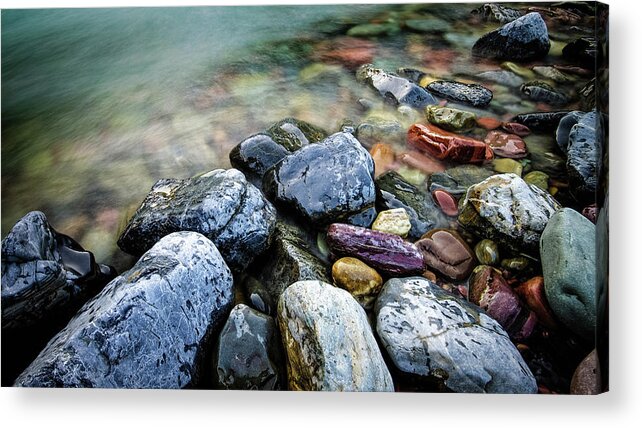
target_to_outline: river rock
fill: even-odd
[[[112,281],[93,299],[86,304],[63,330],[51,340],[47,346],[16,381],[16,386],[33,387],[161,388],[183,388],[195,384],[200,374],[203,355],[208,346],[209,337],[231,308],[233,283],[231,272],[214,244],[203,235],[192,232],[176,232],[161,238],[131,269]]]
[[[419,240],[415,244],[422,253],[427,267],[455,281],[462,280],[468,277],[476,264],[475,255],[467,244],[456,231],[444,229],[436,229],[427,233]]]
[[[278,321],[284,346],[287,352],[287,365],[289,388],[293,390],[324,391],[393,391],[393,382],[372,332],[365,313],[354,298],[346,291],[320,281],[299,281],[287,288],[279,300],[278,309]]]
[[[374,163],[371,156],[351,134],[340,132],[330,136],[319,143],[306,146],[288,156],[280,163],[267,173],[263,182],[263,189],[269,197],[280,205],[295,212],[302,220],[319,227],[335,221],[345,221],[369,226],[376,215],[374,208],[375,199],[374,170]]]
[[[515,73],[511,71],[505,70],[490,70],[480,73],[476,76],[480,78],[480,79],[498,84],[511,88],[518,88],[524,83],[524,79]]]
[[[367,147],[373,147],[378,143],[384,143],[388,144],[396,142],[403,142],[405,138],[405,131],[399,121],[375,117],[371,117],[366,119],[357,126],[356,132],[356,136],[361,143]]]
[[[449,216],[458,216],[458,211],[457,200],[449,193],[443,190],[434,190],[431,194],[435,202],[444,213]]]
[[[272,138],[275,142],[283,147],[290,152],[293,152],[312,143],[320,142],[328,136],[326,131],[309,123],[292,118],[286,118],[276,123],[266,130],[265,133]]]
[[[434,283],[421,277],[389,279],[385,284],[375,304],[377,334],[396,368],[416,389],[425,390],[444,389],[449,391],[467,393],[535,393],[538,389],[533,375],[506,333],[499,324],[478,308],[442,289]]]
[[[533,131],[544,133],[554,131],[558,126],[562,118],[568,114],[569,110],[562,110],[564,111],[544,112],[538,112],[519,114],[512,118],[511,122],[516,122],[524,125]]]
[[[546,56],[551,46],[545,21],[539,13],[535,12],[531,12],[481,37],[474,45],[472,50],[474,56],[478,56],[497,59],[507,59],[520,61],[524,61],[541,58]]]
[[[426,86],[426,89],[439,97],[460,103],[467,104],[476,107],[485,107],[490,103],[493,97],[493,93],[487,88],[478,84],[467,84],[454,81],[439,80],[432,82]]]
[[[449,131],[456,131],[463,132],[472,129],[476,124],[476,118],[475,114],[465,111],[446,107],[436,106],[428,106],[426,109],[426,117],[429,122],[442,128]]]
[[[3,331],[35,326],[56,316],[69,317],[89,298],[95,294],[117,274],[113,267],[96,263],[93,254],[85,250],[74,240],[68,236],[57,232],[50,226],[44,213],[37,211],[32,211],[19,220],[2,242],[2,281],[1,294]]]
[[[562,206],[549,194],[534,186],[528,184],[518,176],[514,174],[499,174],[491,177],[469,188],[461,205],[460,214],[458,218],[459,222],[467,229],[481,237],[491,239],[516,251],[536,252],[538,247],[541,234],[550,218]]]
[[[373,64],[365,64],[358,69],[356,73],[357,80],[362,83],[366,83],[370,85],[379,92],[383,98],[395,104],[401,104],[420,109],[432,104],[438,104],[432,95],[423,88],[407,79],[388,73],[383,70],[374,68]]]
[[[467,191],[469,187],[482,181],[493,175],[492,171],[478,166],[468,165],[460,165],[446,170],[441,173],[435,173],[431,175],[429,188],[431,192],[438,190],[444,190],[457,197],[461,196]]]
[[[475,9],[470,13],[479,16],[483,21],[490,22],[495,22],[503,24],[513,21],[521,16],[521,14],[518,10],[507,7],[499,3],[487,3]]]
[[[568,151],[569,139],[570,133],[573,128],[580,120],[585,114],[584,112],[580,111],[570,111],[560,119],[559,123],[555,132],[555,136],[557,144],[561,151],[566,155]]]
[[[278,390],[287,388],[284,379],[286,374],[281,372],[282,354],[280,339],[277,326],[273,318],[257,311],[243,304],[239,304],[233,308],[219,336],[215,356],[215,365],[217,385],[222,389],[243,390]]]
[[[511,173],[516,175],[521,176],[523,169],[523,165],[519,162],[512,159],[506,158],[497,159],[493,160],[493,171],[500,173]]]
[[[275,165],[291,152],[276,142],[267,134],[256,134],[244,140],[232,149],[229,155],[231,165],[235,168],[243,172],[247,178],[255,185],[259,186],[266,171]]]
[[[596,312],[596,258],[595,225],[579,213],[569,208],[563,208],[551,217],[542,234],[540,245],[540,253],[546,296],[551,308],[559,320],[575,333],[592,342],[595,338]]]
[[[601,393],[601,377],[600,368],[598,362],[598,355],[596,350],[594,349],[581,362],[575,371],[571,380],[570,393],[577,395],[595,395]]]
[[[552,87],[544,82],[536,81],[524,83],[520,88],[520,90],[523,95],[530,100],[536,102],[540,102],[548,104],[552,106],[562,106],[568,103],[569,101],[567,96],[557,91]]]
[[[533,185],[545,191],[548,191],[549,185],[549,175],[541,171],[532,171],[524,176],[524,181],[531,185]]]
[[[411,225],[409,217],[405,209],[401,208],[396,208],[394,209],[386,210],[379,212],[375,220],[372,225],[372,230],[374,230],[394,234],[402,237],[406,237],[411,228]]]
[[[531,132],[528,127],[519,123],[511,122],[505,122],[501,124],[502,129],[511,134],[516,135],[520,137],[524,137],[529,136]]]
[[[378,294],[383,284],[383,280],[376,270],[373,269],[358,259],[350,257],[343,257],[335,262],[332,267],[332,277],[336,285],[347,291],[367,310],[371,309]]]
[[[480,264],[493,266],[499,263],[499,250],[497,245],[494,241],[487,239],[483,239],[477,243],[474,249],[475,254]]]
[[[493,150],[494,154],[505,158],[520,159],[525,157],[529,154],[525,142],[518,136],[513,134],[509,134],[499,131],[493,130],[488,133],[485,139],[485,143],[489,145]]]
[[[248,182],[240,171],[233,169],[225,170],[217,169],[200,176],[188,179],[164,179],[157,181],[130,221],[118,240],[118,246],[123,250],[133,255],[140,255],[166,235],[178,231],[192,231],[201,233],[213,241],[232,270],[242,270],[258,255],[267,249],[276,221],[276,211],[272,205],[255,186]]]
[[[522,304],[518,296],[507,283],[499,270],[485,265],[479,265],[473,271],[469,279],[468,296],[469,301],[479,306],[502,326],[514,340],[525,340],[532,334],[537,322],[537,316]]]
[[[425,270],[423,255],[415,246],[396,235],[344,224],[336,223],[328,227],[327,238],[327,243],[333,254],[337,256],[345,256],[358,258],[368,265],[380,272],[395,276],[404,275],[420,274]]]
[[[380,211],[398,208],[403,208],[409,216],[411,227],[407,237],[412,240],[416,240],[430,230],[440,227],[447,227],[449,222],[447,217],[442,213],[429,196],[413,185],[404,180],[397,172],[390,171],[376,178],[376,183],[378,191],[377,202],[377,207]]]
[[[524,282],[514,289],[515,291],[522,300],[537,316],[538,322],[551,330],[556,330],[558,327],[555,317],[545,296],[544,279],[542,276],[536,276]]]

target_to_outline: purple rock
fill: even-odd
[[[512,339],[521,340],[528,338],[534,330],[537,320],[535,314],[523,306],[518,296],[506,282],[500,271],[486,265],[481,265],[474,269],[469,280],[469,301],[481,307],[507,331]]]
[[[371,230],[361,227],[335,223],[328,228],[327,237],[327,243],[333,253],[337,256],[350,256],[360,259],[374,269],[394,276],[403,275],[422,274],[425,269],[422,253],[412,244],[393,234]]]

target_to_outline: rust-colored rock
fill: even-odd
[[[402,153],[399,157],[400,162],[419,170],[427,174],[431,174],[437,172],[441,172],[445,171],[446,167],[443,162],[432,157],[416,151],[412,151],[410,152]]]
[[[446,159],[462,163],[481,163],[493,159],[493,151],[488,145],[481,141],[446,131],[430,124],[426,125],[418,124],[414,124],[409,128],[407,139],[409,145],[434,157],[441,160]]]
[[[375,49],[375,44],[370,41],[353,37],[342,37],[336,38],[331,41],[324,41],[317,46],[313,55],[314,58],[323,62],[335,64],[340,64],[351,70],[355,70],[363,64],[372,62],[374,57]]]
[[[478,126],[487,130],[491,130],[496,129],[502,126],[502,121],[499,120],[494,118],[488,117],[484,117],[480,118],[477,118],[476,121]]]
[[[377,143],[372,146],[370,153],[375,164],[375,176],[379,176],[389,170],[390,170],[395,161],[395,154],[394,150],[390,145],[382,143]]]
[[[528,153],[525,142],[518,135],[505,133],[501,131],[493,130],[486,135],[485,143],[491,147],[495,155],[506,158],[519,159],[526,157]]]
[[[549,305],[545,295],[544,286],[544,278],[541,276],[536,276],[526,281],[516,288],[515,291],[518,295],[525,303],[529,309],[535,312],[539,322],[544,326],[552,330],[557,330],[557,323],[554,315]]]
[[[445,229],[435,229],[423,235],[421,239],[416,242],[416,245],[422,253],[427,266],[447,277],[454,280],[461,280],[466,278],[470,274],[476,263],[476,259],[474,254],[468,245],[457,232]]]

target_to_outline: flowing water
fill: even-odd
[[[396,23],[415,17],[434,20],[433,29],[422,33],[398,27],[388,35],[362,39],[372,45],[374,65],[393,71],[400,67],[419,67],[441,77],[470,76],[479,71],[498,68],[498,63],[473,61],[469,51],[476,38],[498,24],[469,25],[470,11],[479,5],[454,4],[448,5],[376,5],[78,9],[2,10],[2,233],[3,237],[20,217],[32,210],[43,210],[54,228],[73,237],[95,254],[98,260],[114,264],[120,269],[132,262],[115,245],[120,227],[159,178],[184,178],[219,167],[229,167],[228,151],[240,141],[285,117],[295,117],[335,132],[346,117],[357,124],[365,114],[356,101],[365,97],[380,102],[370,89],[355,82],[353,68],[333,64],[318,52],[332,50],[334,41],[344,40],[346,31],[360,23]],[[494,106],[494,113],[508,115],[535,109],[535,104],[515,96],[501,86],[492,87],[504,107]],[[559,43],[554,40],[550,57],[560,56]]]

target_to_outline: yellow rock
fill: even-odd
[[[345,257],[336,261],[332,267],[332,275],[335,285],[346,290],[366,309],[371,309],[377,296],[383,285],[383,280],[379,273],[375,270],[356,258]]]
[[[519,176],[522,176],[523,167],[521,163],[509,158],[502,158],[493,160],[493,168],[495,172],[502,173],[513,173]]]
[[[402,237],[406,237],[411,228],[410,218],[404,208],[397,208],[395,209],[386,210],[380,212],[372,225],[372,230],[394,234]]]

